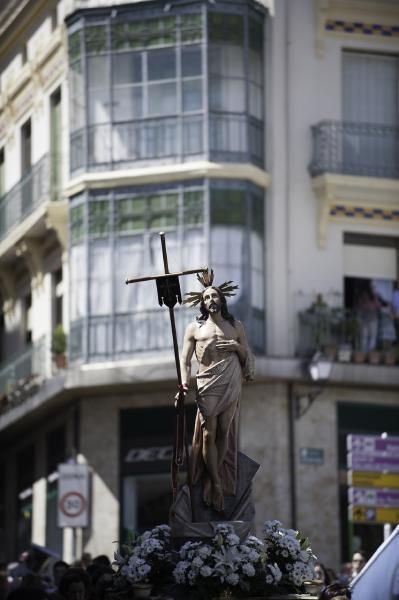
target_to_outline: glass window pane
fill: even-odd
[[[68,48],[69,62],[72,63],[81,57],[81,32],[77,31],[68,37]]]
[[[91,26],[85,28],[85,35],[86,53],[96,53],[101,52],[107,50],[107,43],[106,26]]]
[[[198,225],[203,223],[204,216],[203,214],[204,208],[203,191],[186,191],[184,194],[184,225]]]
[[[87,59],[88,79],[88,93],[89,115],[89,124],[110,122],[111,118],[110,107],[111,109],[110,96],[110,68],[109,57],[105,56],[94,56]]]
[[[210,47],[208,55],[208,67],[211,75],[229,77],[245,77],[244,60],[244,52],[243,47],[231,46],[218,46],[216,47]]]
[[[82,239],[84,234],[84,206],[82,205],[71,207],[69,217],[70,215],[70,228],[71,242],[75,243]]]
[[[176,40],[175,27],[175,17],[166,17],[161,19],[153,19],[145,21],[147,39],[146,40],[146,46],[167,45],[174,45]]]
[[[142,81],[142,53],[131,53],[114,54],[112,60],[112,66],[113,82],[117,85],[134,83],[138,83]]]
[[[176,56],[174,48],[173,50],[153,51],[148,53],[148,61],[147,65],[148,71],[148,80],[153,80],[172,79],[176,77]]]
[[[202,74],[202,52],[200,46],[189,46],[182,48],[182,73],[183,77],[197,76]]]
[[[143,90],[142,86],[130,86],[118,87],[120,86],[114,88],[114,99],[113,118],[114,122],[127,121],[143,117]]]
[[[107,241],[96,241],[90,245],[89,289],[90,299],[90,314],[105,315],[109,315],[111,311],[111,290],[112,286],[111,267],[111,253],[112,249]]]
[[[185,156],[195,154],[203,153],[203,125],[204,117],[201,115],[196,115],[194,116],[184,117],[183,122],[183,152]]]
[[[145,43],[144,39],[145,29],[145,22],[139,21],[140,22],[117,23],[111,25],[111,45],[113,49],[118,50],[137,48],[143,47]]]
[[[237,112],[244,113],[246,104],[245,81],[243,80],[220,78],[210,78],[210,109],[215,110],[229,112]]]
[[[109,206],[108,201],[91,201],[89,204],[89,232],[91,236],[99,237],[103,236],[108,235],[109,229]]]
[[[202,109],[202,80],[200,79],[194,80],[184,81],[182,86],[183,94],[183,111],[186,112],[198,110]]]
[[[228,43],[236,45],[243,45],[243,18],[239,15],[235,15],[223,13],[215,13],[211,12],[208,16],[208,20],[209,38],[210,42],[223,43]]]
[[[181,15],[181,38],[182,42],[190,43],[202,40],[202,16],[199,14],[195,14],[193,15]]]
[[[177,102],[176,83],[165,83],[161,84],[149,84],[148,89],[148,111],[150,115],[160,115],[175,114],[177,110]]]
[[[216,189],[211,189],[211,221],[212,225],[224,224],[235,225],[244,225],[246,222],[246,196],[245,191],[229,189],[222,190]]]

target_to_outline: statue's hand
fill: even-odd
[[[182,391],[183,391],[184,397],[186,397],[189,387],[188,389],[188,384],[184,383],[181,387]],[[177,402],[179,398],[179,394],[180,392],[179,390],[175,396],[175,408],[177,408]]]
[[[239,347],[239,343],[235,340],[231,339],[232,340],[221,340],[217,342],[216,341],[215,347],[219,350],[226,352],[237,352]]]

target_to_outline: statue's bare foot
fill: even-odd
[[[220,512],[224,510],[224,499],[222,487],[220,484],[214,484],[212,487],[212,506],[216,511]]]
[[[206,506],[210,507],[212,503],[212,489],[211,482],[209,478],[204,479],[203,488],[203,500]]]

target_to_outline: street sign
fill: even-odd
[[[320,465],[324,464],[324,449],[322,448],[302,447],[304,448],[300,448],[300,462],[303,464],[315,464]]]
[[[399,473],[399,456],[386,456],[378,455],[380,456],[364,454],[366,455],[351,453],[348,454],[348,467],[353,470],[360,471],[375,471],[379,472],[384,471],[392,473]]]
[[[369,507],[386,508],[384,507],[399,508],[399,490],[386,490],[380,489],[358,488],[349,488],[348,493],[349,504],[359,505]]]
[[[371,488],[378,488],[399,489],[399,474],[393,473],[370,472],[352,471],[348,471],[348,485],[356,487]]]
[[[381,508],[353,505],[349,505],[349,519],[356,523],[380,524],[391,523],[399,523],[399,508]]]
[[[399,437],[389,437],[383,438],[379,436],[365,436],[351,434],[347,436],[347,451],[356,454],[379,457],[388,456],[399,458]]]
[[[65,463],[58,465],[59,480],[58,478],[58,527],[87,527],[89,523],[89,470],[87,465]]]

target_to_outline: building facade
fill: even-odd
[[[345,436],[350,433],[399,435],[399,339],[390,308],[399,274],[399,100],[399,7],[391,0],[297,0],[208,2],[196,0],[126,2],[93,0],[7,1],[0,19],[0,278],[1,285],[0,556],[11,561],[32,542],[51,547],[69,561],[86,552],[113,555],[112,542],[134,531],[167,521],[171,498],[170,463],[176,381],[168,312],[158,306],[154,282],[125,286],[125,279],[163,272],[159,232],[165,231],[171,272],[211,265],[216,283],[231,279],[240,285],[237,296],[229,303],[232,313],[243,321],[257,362],[256,380],[242,389],[240,448],[261,464],[253,490],[259,534],[263,520],[276,518],[305,532],[323,562],[337,568],[360,543],[370,553],[382,540],[382,524],[348,522]],[[76,531],[57,527],[57,465],[74,459],[88,464],[91,472],[90,526]],[[317,351],[330,360],[333,369],[320,386],[308,368]],[[359,300],[372,289],[378,297],[378,316],[365,316]],[[176,318],[179,340],[196,310],[177,307]],[[67,340],[66,365],[56,355],[57,338],[62,350],[64,332]],[[183,293],[196,287],[195,276],[180,279]],[[189,427],[194,419],[194,397],[188,397]]]

